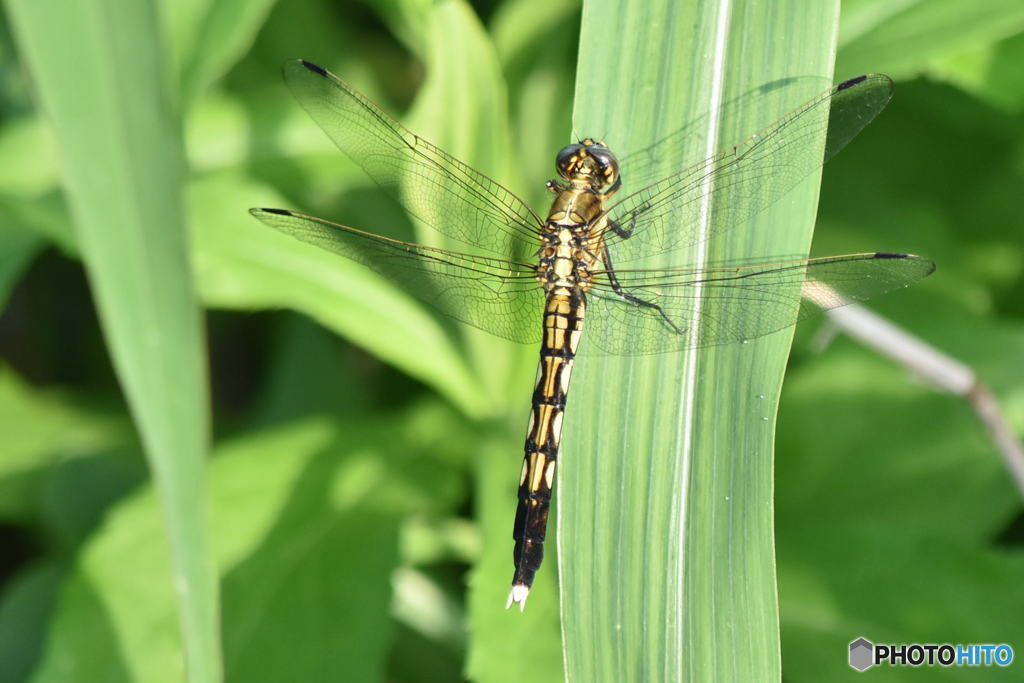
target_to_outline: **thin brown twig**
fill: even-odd
[[[864,345],[901,364],[938,389],[966,399],[988,432],[993,443],[1000,454],[1020,494],[1024,499],[1024,448],[1003,415],[998,400],[988,386],[981,382],[972,368],[939,350],[857,303],[827,311],[835,329],[844,332]]]

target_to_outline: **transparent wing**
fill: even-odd
[[[642,355],[747,341],[786,328],[811,315],[908,286],[932,273],[935,263],[919,256],[904,254],[869,253],[778,263],[702,269],[614,271],[621,289],[632,301],[613,290],[607,272],[599,273],[599,280],[588,293],[588,324],[583,336],[605,352],[621,355]]]
[[[520,343],[535,343],[539,341],[544,298],[543,291],[535,279],[535,269],[528,264],[461,253],[385,238],[308,215],[280,209],[251,209],[250,213],[267,225],[302,240],[365,265],[444,314],[498,336]]]
[[[886,75],[872,74],[851,79],[814,98],[791,112],[771,126],[713,157],[625,197],[608,208],[606,213],[619,228],[607,230],[606,239],[615,264],[627,263],[643,257],[686,247],[712,238],[740,225],[779,199],[840,150],[868,124],[887,105],[892,93],[892,81]],[[622,166],[623,181],[628,177],[629,169]]]
[[[502,256],[531,253],[536,250],[543,221],[521,200],[509,190],[409,131],[340,79],[318,66],[303,60],[293,60],[283,66],[284,77],[296,99],[338,147],[413,215],[439,232],[463,243]]]
[[[784,111],[782,102],[791,101],[794,88],[824,87],[825,78],[806,77],[786,77],[764,83],[722,104],[712,113],[706,113],[686,122],[683,126],[643,148],[630,151],[618,150],[619,168],[624,169],[623,188],[630,193],[643,188],[665,177],[666,171],[664,165],[666,150],[674,152],[687,144],[692,149],[703,148],[710,133],[710,121],[732,120],[737,116],[752,109],[763,111]]]

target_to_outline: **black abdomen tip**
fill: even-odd
[[[901,259],[908,258],[909,255],[904,253],[878,252],[874,254],[873,258],[880,259]]]
[[[322,76],[327,76],[326,70],[319,66],[311,62],[304,60],[300,60],[302,65],[309,70],[314,72]]]
[[[862,82],[866,80],[867,76],[866,75],[862,75],[850,79],[841,83],[837,87],[837,91],[841,91],[849,88]]]

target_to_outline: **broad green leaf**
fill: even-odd
[[[853,682],[863,680],[863,675],[848,666],[846,652],[850,642],[861,636],[875,643],[1006,643],[1017,649],[1015,636],[1024,626],[1019,610],[1006,609],[1006,596],[1019,592],[1019,578],[1024,568],[1023,555],[952,542],[942,537],[915,534],[905,527],[889,526],[881,535],[849,518],[843,526],[829,527],[827,533],[852,544],[844,551],[806,565],[780,565],[779,580],[784,603],[782,627],[786,677],[795,683],[818,681]],[[885,681],[1018,681],[1020,670],[1016,659],[1009,667],[927,667],[889,667],[868,672],[885,675]],[[821,536],[821,530],[790,540],[812,546]],[[854,579],[849,570],[853,567],[863,568]],[[886,558],[882,563],[867,558]],[[780,554],[787,552],[780,542]]]
[[[565,680],[562,664],[562,645],[558,609],[557,554],[553,541],[545,557],[545,566],[538,575],[528,609],[524,612],[504,609],[513,573],[511,531],[513,527],[517,486],[516,468],[521,468],[521,454],[513,448],[521,447],[522,437],[517,430],[525,432],[526,424],[514,424],[515,437],[486,439],[480,443],[476,476],[476,489],[485,493],[478,496],[476,515],[484,535],[484,552],[474,568],[470,586],[470,616],[472,627],[467,665],[468,678],[484,682],[513,682],[527,680],[549,683]],[[529,396],[523,395],[523,405],[528,405]]]
[[[930,74],[984,99],[991,104],[1013,114],[1024,110],[1024,76],[1018,67],[1024,62],[1024,31],[1005,40],[934,60],[930,69]]]
[[[53,392],[34,391],[18,379],[11,370],[4,369],[0,374],[0,434],[4,435],[3,456],[0,460],[0,517],[8,519],[24,519],[35,515],[48,478],[59,464],[81,457],[94,455],[122,445],[126,441],[128,425],[124,420],[97,412],[88,412],[72,404]]]
[[[228,680],[258,683],[286,680],[337,680],[374,682],[380,681],[392,624],[387,609],[391,596],[390,573],[397,563],[399,514],[387,499],[392,463],[379,452],[380,429],[367,439],[367,430],[349,428],[342,439],[317,425],[281,430],[276,436],[234,444],[216,481],[222,486],[216,493],[218,528],[240,538],[227,549],[235,559],[224,575],[225,667]],[[257,514],[253,525],[237,514],[239,505]],[[286,467],[286,486],[268,473]],[[274,502],[265,508],[260,499]]]
[[[253,433],[219,447],[210,467],[211,504],[224,597],[225,674],[228,679],[254,683],[286,680],[381,681],[391,634],[391,573],[398,563],[398,530],[401,519],[412,511],[445,511],[464,496],[458,470],[440,466],[453,446],[451,413],[426,406],[373,419],[357,418],[335,424],[324,420],[307,420]],[[34,681],[82,680],[97,681],[180,681],[182,676],[174,601],[160,585],[169,579],[164,545],[160,539],[159,503],[151,489],[127,499],[108,515],[107,523],[82,552],[60,595],[42,666]]]
[[[378,0],[374,5],[374,9],[396,37],[409,50],[421,60],[425,59],[424,55],[429,46],[431,27],[431,16],[433,3],[429,0]]]
[[[308,175],[315,175],[325,187],[315,187],[316,192],[337,192],[338,188],[369,186],[371,182],[355,164],[348,161],[296,103],[285,88],[278,69],[265,74],[267,96],[248,109],[247,103],[235,97],[218,94],[202,98],[189,113],[186,123],[186,140],[190,166],[197,175],[225,170],[236,171],[247,164],[267,164],[282,165],[286,160],[295,165],[286,167],[297,179],[308,181]],[[254,134],[268,129],[273,130],[273,134]],[[294,172],[307,170],[307,175]]]
[[[848,43],[861,38],[886,21],[916,5],[921,4],[919,0],[847,0],[841,4],[841,19],[838,36],[838,41],[840,45]]]
[[[764,681],[780,679],[779,633],[774,570],[772,502],[773,422],[791,335],[785,331],[748,343],[659,356],[626,359],[589,353],[585,333],[566,419],[559,479],[560,510],[558,521],[566,673],[569,680]],[[838,16],[836,4],[794,1],[768,4],[753,2],[691,6],[678,3],[585,4],[577,81],[574,129],[580,136],[601,135],[621,156],[670,135],[689,121],[705,127],[662,153],[663,172],[680,169],[740,141],[821,90],[828,81]],[[709,251],[701,245],[672,262],[675,267],[807,251],[817,195],[817,178],[813,176]],[[739,110],[722,106],[756,87],[795,78],[784,99],[773,98],[771,111],[755,102]],[[724,191],[709,204],[740,200]]]
[[[836,68],[838,74],[854,75],[871,71],[882,71],[896,78],[909,78],[929,71],[933,62],[967,51],[990,45],[1024,30],[1024,5],[1018,0],[989,0],[980,3],[969,0],[930,0],[910,3],[885,0],[855,2],[848,9],[844,3],[843,19],[845,23],[847,12],[852,13],[853,29],[841,32]]]
[[[997,534],[1016,512],[1019,502],[999,455],[987,443],[968,406],[954,397],[941,396],[912,382],[890,362],[850,351],[848,342],[829,352],[828,356],[791,372],[784,396],[790,413],[802,419],[781,422],[779,441],[786,447],[785,460],[780,459],[780,499],[776,513],[797,533],[824,529],[845,519],[856,519],[863,529],[877,529],[881,536],[887,526],[914,528],[921,536],[943,536],[952,543],[986,542]],[[991,330],[988,350],[995,358],[1009,359],[1023,335]],[[823,558],[838,542],[823,535],[820,543],[804,551]],[[828,415],[851,415],[844,421],[828,419]]]
[[[144,465],[129,421],[122,415],[80,405],[53,389],[36,390],[21,382],[10,369],[0,370],[0,434],[4,434],[0,460],[0,516],[7,525],[44,529],[46,548],[62,560],[49,559],[26,566],[4,584],[0,603],[0,682],[27,681],[43,650],[49,628],[50,612],[66,572],[65,559],[101,521],[110,504],[145,477]]]
[[[21,52],[33,75],[41,108],[54,127],[62,164],[61,173],[75,225],[76,234],[111,356],[141,437],[164,508],[164,537],[169,544],[173,577],[158,585],[170,595],[178,594],[182,648],[167,663],[169,671],[187,670],[190,681],[217,681],[220,677],[216,578],[207,545],[203,479],[209,424],[202,334],[198,308],[191,289],[181,197],[184,164],[179,123],[171,105],[167,66],[160,51],[161,37],[153,4],[128,0],[105,0],[89,3],[11,1],[7,3]]]
[[[0,187],[5,193],[20,194],[24,196],[41,195],[52,189],[57,183],[57,169],[52,131],[41,119],[34,117],[23,117],[18,119],[3,121],[4,125],[0,128],[0,158],[5,159],[6,163],[0,165]]]
[[[779,412],[776,519],[783,650],[786,681],[854,680],[843,658],[831,655],[860,635],[877,642],[1001,642],[1022,629],[1019,613],[1001,606],[1020,571],[1020,550],[1012,532],[1021,504],[1001,461],[966,401],[936,393],[894,364],[840,339],[823,354],[793,354]],[[1011,426],[1023,424],[1020,318],[1002,306],[1000,292],[1018,287],[1024,263],[1011,216],[1018,203],[1019,153],[1005,143],[1015,126],[970,96],[934,82],[901,85],[892,104],[873,127],[827,168],[816,240],[823,254],[869,245],[920,250],[940,263],[937,275],[908,292],[871,302],[887,317],[973,368],[995,393]],[[877,671],[891,680],[1013,680],[1013,668]]]
[[[252,410],[254,423],[268,426],[277,422],[313,414],[333,415],[351,412],[360,412],[373,403],[373,393],[365,383],[352,382],[351,378],[359,372],[360,358],[342,352],[338,337],[329,329],[304,316],[296,314],[288,317],[278,326],[273,345],[273,358],[259,398],[259,404]]]
[[[193,218],[198,227],[195,238],[197,276],[202,297],[210,306],[245,309],[287,306],[308,315],[399,368],[434,387],[470,415],[484,416],[489,409],[480,385],[462,357],[459,344],[452,331],[408,295],[400,291],[367,268],[262,226],[248,214],[249,207],[288,205],[276,193],[227,175],[212,176],[194,186],[192,193]]]
[[[38,235],[16,223],[13,213],[25,208],[20,202],[8,200],[6,197],[0,196],[0,312],[4,309],[10,292],[16,281],[42,247],[42,241]]]
[[[37,198],[28,198],[23,195],[0,195],[0,219],[4,223],[0,228],[4,233],[3,250],[14,259],[14,263],[4,265],[8,267],[23,259],[31,258],[25,254],[33,254],[47,241],[53,242],[69,255],[77,255],[77,247],[73,230],[66,208],[61,196],[55,194]]]
[[[51,609],[65,572],[63,567],[55,564],[41,564],[28,569],[6,582],[3,599],[0,603],[0,683],[21,683],[28,680],[44,646]]]
[[[1024,561],[1022,550],[993,543],[1019,514],[1020,499],[1001,461],[966,402],[919,385],[892,364],[842,340],[824,356],[790,371],[780,407],[777,523],[784,654],[787,680],[854,680],[855,673],[837,653],[861,635],[874,642],[1010,642],[1024,627],[1024,613],[1005,608],[1006,596],[1016,593]],[[976,319],[969,326],[984,333],[950,350],[984,376],[999,373],[995,389],[1011,422],[1019,422],[1021,373],[1016,367],[1024,329]],[[1013,667],[932,669],[928,675],[935,680],[1013,680],[1018,676]],[[926,332],[928,339],[953,340],[966,321],[935,321]],[[889,681],[920,680],[920,672],[909,667],[887,671]]]

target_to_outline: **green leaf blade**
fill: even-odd
[[[781,677],[772,526],[772,465],[773,419],[791,335],[785,331],[753,342],[672,354],[627,359],[589,354],[584,343],[567,414],[560,482],[559,537],[567,674],[571,680],[776,680]],[[679,147],[665,150],[664,176],[742,140],[828,86],[837,16],[835,4],[775,3],[770,7],[745,2],[684,8],[672,3],[622,5],[617,14],[599,2],[585,6],[576,100],[576,134],[602,135],[621,157],[672,135],[683,123],[696,120],[704,130],[681,139]],[[816,203],[817,173],[778,202],[722,238],[641,266],[682,266],[806,252]],[[787,86],[769,97],[749,99],[745,95],[781,81]],[[733,200],[726,191],[712,196],[707,211]]]
[[[161,497],[174,577],[165,590],[177,594],[181,620],[181,663],[192,681],[217,681],[220,677],[217,581],[207,544],[203,481],[209,426],[202,333],[198,308],[191,288],[181,196],[184,165],[179,120],[173,110],[155,10],[152,4],[117,0],[95,3],[16,2],[9,3],[20,47],[34,75],[42,107],[54,126],[62,159],[63,176],[81,250],[111,355],[143,442]]]

